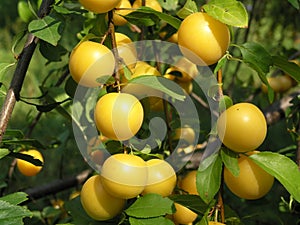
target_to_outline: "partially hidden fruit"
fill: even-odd
[[[128,199],[133,198],[142,193],[144,189],[147,182],[148,173],[147,166],[146,162],[141,158],[137,156],[130,154],[124,154],[120,153],[111,156],[105,161],[102,167],[101,176],[102,183],[106,191],[112,195],[119,198]]]
[[[166,74],[179,73],[177,74],[181,76],[175,76],[175,79],[180,81],[183,82],[189,82],[191,81],[197,76],[198,72],[197,66],[185,57],[182,57],[172,66],[166,70]]]
[[[272,77],[268,77],[267,79],[270,86],[274,91],[274,92],[278,93],[282,93],[287,91],[293,86],[293,82],[292,78],[288,75],[277,75],[279,76]],[[267,86],[264,84],[262,84],[262,91],[266,93],[268,92]]]
[[[221,114],[217,122],[217,128],[218,134],[221,140],[226,147],[234,151],[239,152],[245,152],[254,150],[262,144],[266,136],[267,132],[267,125],[266,120],[263,113],[258,107],[251,103],[239,103],[230,107]]]
[[[199,195],[197,189],[196,184],[196,180],[197,170],[191,170],[193,171],[189,171],[181,180],[179,184],[179,187],[183,190],[189,194],[195,195]]]
[[[195,144],[196,137],[194,129],[188,126],[182,126],[184,127],[177,128],[174,133],[173,140],[178,140],[180,139],[185,141],[187,145],[190,145]]]
[[[146,162],[148,170],[148,177],[146,186],[142,193],[143,195],[149,193],[154,193],[162,195],[164,197],[168,196],[172,193],[174,188],[175,188],[177,179],[176,174],[173,168],[169,163],[164,160],[158,159],[151,159]]]
[[[233,176],[231,172],[225,167],[224,172],[224,181],[229,190],[236,195],[241,198],[252,200],[258,199],[264,196],[269,192],[273,185],[274,177],[268,173],[256,164],[247,156],[241,154],[239,160],[238,158],[238,163],[240,171],[237,177]],[[249,155],[258,153],[258,150],[253,152],[249,153]]]
[[[224,24],[205,13],[201,12],[196,12],[186,17],[182,22],[178,30],[178,42],[180,49],[184,56],[194,63],[198,65],[210,65],[214,64],[224,55],[228,48],[230,43],[230,33],[228,27]]]
[[[146,3],[145,6],[149,7],[157,11],[162,12],[162,8],[158,1],[156,0],[146,0],[145,3]],[[133,8],[138,8],[142,6],[142,0],[135,0],[133,4]]]
[[[95,42],[89,41],[84,41],[80,43],[72,50],[69,61],[69,67],[70,73],[73,79],[79,84],[83,86],[90,87],[96,87],[101,85],[101,83],[97,82],[97,78],[103,77],[104,76],[108,78],[113,74],[115,67],[115,59],[113,54],[111,50],[104,45]]]
[[[125,25],[127,22],[127,20],[122,16],[125,16],[131,12],[133,11],[131,10],[127,10],[133,7],[132,6],[129,0],[121,0],[117,6],[116,7],[117,9],[113,11],[113,19],[114,25],[121,26]]]
[[[197,216],[197,214],[191,210],[184,206],[177,203],[174,203],[176,210],[176,211],[173,215],[173,221],[178,224],[189,224],[196,220]]]
[[[87,180],[84,184],[81,191],[80,196],[81,203],[86,213],[92,218],[99,221],[102,221],[111,219],[118,215],[123,209],[125,205],[125,200],[123,199],[117,198],[109,194],[109,192],[105,191],[101,182],[100,175],[94,175]]]
[[[119,141],[127,140],[131,138],[136,135],[140,128],[142,124],[144,116],[144,113],[142,105],[138,99],[131,94],[123,93],[108,93],[99,99],[96,105],[94,114],[95,122],[97,128],[102,134],[108,138],[115,140],[121,140]]]
[[[20,172],[24,175],[27,176],[34,176],[38,174],[42,169],[42,166],[37,166],[27,161],[21,159],[17,159],[17,167]],[[20,153],[32,156],[35,159],[37,159],[40,160],[43,164],[44,160],[44,159],[42,155],[38,150],[32,149],[27,151],[23,151]]]
[[[220,222],[213,221],[209,221],[208,224],[209,225],[226,225]]]
[[[111,10],[117,6],[120,2],[122,0],[79,0],[79,1],[83,7],[92,12],[97,13],[105,13]]]

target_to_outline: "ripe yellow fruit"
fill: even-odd
[[[176,210],[176,211],[173,215],[173,221],[178,224],[189,224],[196,220],[197,216],[197,214],[191,210],[184,206],[177,203],[174,203]]]
[[[105,161],[102,167],[101,175],[101,179],[103,186],[107,192],[116,197],[127,199],[133,198],[142,193],[144,189],[147,182],[148,176],[147,164],[143,159],[137,156],[130,154],[124,154],[120,153],[111,156]]]
[[[230,107],[221,114],[217,122],[217,128],[218,134],[221,140],[225,146],[232,150],[236,152],[245,152],[254,150],[262,144],[266,136],[267,132],[267,125],[266,120],[263,114],[258,107],[253,104],[249,103],[239,103]]]
[[[182,22],[178,30],[178,42],[180,49],[184,56],[194,63],[198,65],[211,65],[216,63],[225,53],[229,46],[230,42],[230,33],[228,27],[224,24],[205,13],[201,12],[197,12],[190,15],[185,18]]]
[[[123,199],[114,197],[104,190],[103,186],[101,182],[100,175],[94,175],[87,180],[84,184],[81,191],[80,195],[81,203],[86,213],[92,218],[99,221],[102,221],[111,219],[118,215],[123,209],[125,205],[126,201]]]
[[[240,173],[237,177],[233,176],[229,170],[225,166],[224,173],[224,181],[230,191],[236,195],[241,198],[252,200],[258,199],[264,196],[269,192],[273,185],[274,181],[274,177],[268,173],[256,164],[247,156],[241,154],[238,160],[238,164],[240,169]],[[259,151],[255,151],[248,154],[255,154]]]
[[[175,188],[177,179],[176,174],[173,168],[169,163],[164,160],[158,159],[151,159],[146,162],[148,170],[148,177],[146,186],[142,193],[144,195],[148,193],[154,193],[162,195],[164,197],[168,196],[172,193],[174,188]]]
[[[156,0],[146,0],[146,2],[145,6],[152,8],[152,9],[157,11],[162,12],[162,8],[158,1]],[[138,8],[142,6],[142,0],[135,0],[133,4],[133,8]]]
[[[218,222],[214,221],[210,221],[209,220],[208,225],[225,225],[225,224]]]
[[[286,75],[278,75],[280,76],[270,77],[267,78],[270,86],[274,91],[274,92],[281,93],[288,91],[293,85],[293,81],[290,76]],[[264,84],[262,84],[262,91],[266,93],[267,93],[268,90],[266,85]]]
[[[31,163],[21,159],[17,159],[17,167],[20,172],[21,173],[26,176],[34,176],[38,174],[42,169],[42,166],[37,166]],[[20,153],[32,156],[35,159],[37,159],[44,163],[44,159],[42,155],[38,150],[32,149],[27,151],[23,151]]]
[[[105,136],[111,139],[120,141],[127,140],[131,138],[136,135],[140,128],[142,124],[144,116],[144,113],[142,105],[138,99],[131,94],[123,93],[108,93],[100,98],[96,104],[94,116],[97,129]]]
[[[179,187],[183,190],[190,194],[197,195],[199,195],[197,189],[196,184],[196,180],[197,170],[191,170],[193,171],[189,171],[182,179],[179,184]]]
[[[79,1],[83,7],[92,12],[97,13],[105,13],[111,10],[117,6],[117,4],[119,4],[121,0],[104,0],[106,1],[100,0],[79,0]]]
[[[96,87],[102,85],[96,81],[98,77],[107,76],[111,76],[115,69],[115,58],[111,50],[102,44],[90,41],[83,41],[74,48],[71,53],[69,61],[69,67],[70,73],[73,79],[79,84],[83,86],[90,87]]]
[[[186,141],[188,145],[195,144],[195,132],[191,127],[187,126],[182,126],[184,127],[178,128],[176,129],[173,138],[173,140],[177,140],[181,139]]]
[[[121,26],[125,25],[127,22],[127,20],[123,17],[132,12],[132,10],[127,10],[133,7],[132,6],[129,0],[121,0],[117,6],[116,7],[117,9],[113,11],[113,19],[114,25]]]

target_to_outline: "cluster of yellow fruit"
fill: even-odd
[[[228,148],[240,154],[239,155],[238,163],[240,170],[239,175],[235,177],[226,167],[224,171],[224,182],[231,191],[238,196],[245,199],[257,199],[262,197],[268,193],[273,185],[274,177],[268,173],[248,158],[247,155],[255,154],[259,152],[255,150],[263,143],[266,136],[267,130],[267,126],[265,117],[258,107],[250,103],[239,103],[230,107],[221,114],[218,120],[217,125],[218,134],[224,145]]]
[[[38,174],[42,169],[42,166],[37,166],[29,162],[18,158],[16,162],[17,162],[17,167],[21,174],[25,175],[26,176],[34,176]],[[44,163],[44,159],[43,156],[40,151],[39,151],[35,149],[31,149],[26,151],[21,151],[22,154],[29,155],[36,159],[40,160],[43,164]]]
[[[126,154],[120,153],[111,156],[104,162],[101,173],[100,175],[96,175],[88,179],[82,187],[81,196],[81,202],[83,207],[89,216],[96,220],[108,220],[118,215],[123,209],[127,199],[135,198],[139,195],[144,195],[148,193],[155,193],[164,196],[169,196],[173,191],[176,185],[177,179],[176,174],[172,166],[164,160],[158,159],[151,159],[145,162],[141,157],[130,154]]]

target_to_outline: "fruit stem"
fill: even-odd
[[[114,55],[117,60],[116,64],[116,69],[114,74],[114,78],[116,82],[117,88],[117,90],[120,94],[121,89],[120,84],[119,64],[120,62],[119,58],[120,59],[117,47],[115,35],[115,29],[114,24],[112,19],[113,15],[113,10],[112,10],[108,12],[108,24],[109,22],[108,28],[108,32],[111,38],[112,50],[112,51]]]
[[[220,68],[217,73],[218,90],[219,100],[223,95],[223,90],[222,71]]]

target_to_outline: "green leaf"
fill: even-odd
[[[296,63],[292,62],[285,58],[281,56],[272,56],[273,61],[274,65],[275,66],[282,70],[286,73],[292,77],[299,83],[300,83],[300,65],[299,67]]]
[[[289,3],[292,4],[293,7],[299,10],[300,8],[299,0],[288,0]]]
[[[184,6],[177,12],[177,16],[182,19],[183,19],[192,14],[196,12],[198,12],[198,8],[196,2],[192,0],[187,0]]]
[[[184,195],[181,194],[177,195],[172,195],[168,197],[175,202],[180,204],[190,209],[199,214],[201,214],[203,215],[206,211],[208,209],[209,205],[204,202],[198,195]]]
[[[151,225],[155,224],[160,225],[174,225],[174,223],[170,220],[164,217],[159,217],[144,219],[130,217],[129,219],[130,225]]]
[[[63,47],[60,45],[54,46],[44,41],[42,41],[41,40],[39,49],[42,55],[47,59],[52,62],[58,62],[62,60],[62,56],[66,54],[67,54],[67,50]]]
[[[238,157],[239,156],[235,153],[225,148],[222,148],[221,151],[221,157],[223,162],[225,166],[234,176],[238,176],[239,174]]]
[[[231,26],[246,28],[248,27],[248,16],[247,11],[244,5],[240,1],[232,0],[225,0],[227,1],[219,0],[211,0],[211,1],[203,6],[204,10],[211,16],[216,19],[222,22]]]
[[[9,194],[4,196],[0,198],[0,200],[5,201],[11,204],[16,205],[17,205],[28,200],[27,194],[23,192],[14,192],[16,193]]]
[[[0,148],[0,159],[4,158],[6,156],[10,153],[10,150],[5,148]]]
[[[23,22],[27,23],[32,19],[34,18],[34,14],[32,13],[30,9],[27,1],[23,0],[22,0],[18,2],[17,8],[19,16]]]
[[[70,10],[64,7],[56,5],[54,5],[52,6],[55,11],[60,14],[66,14],[64,15],[73,14],[81,14],[82,12],[74,10]]]
[[[14,225],[18,224],[22,225],[23,223],[23,218],[28,217],[30,217],[32,214],[27,208],[19,206],[17,206],[6,201],[0,200],[0,224],[10,225]]]
[[[58,19],[51,16],[45,16],[44,18],[31,21],[29,24],[28,28],[29,32],[30,32],[37,37],[55,46],[57,45],[61,37],[62,27],[62,21]]]
[[[294,198],[296,201],[300,202],[300,172],[298,167],[296,163],[289,158],[285,156],[278,153],[270,152],[259,152],[261,153],[254,154],[248,157],[251,159],[257,164],[261,167],[267,172],[275,177],[286,189]]]
[[[221,181],[222,166],[222,162],[221,157],[217,154],[213,154],[201,162],[198,169],[197,176],[196,184],[199,195],[205,203],[207,203],[211,202],[218,191],[220,187]]]
[[[132,79],[128,81],[128,83],[137,84],[143,85],[162,92],[170,96],[171,97],[180,101],[184,101],[185,97],[183,92],[181,88],[174,82],[170,80],[163,77],[155,76],[143,75]]]
[[[7,129],[4,135],[4,138],[3,139],[13,138],[17,138],[19,139],[24,138],[24,134],[23,133],[21,130]]]
[[[161,6],[168,11],[175,11],[177,9],[179,0],[158,0]]]
[[[173,200],[172,202],[169,198],[165,198],[160,195],[149,193],[151,194],[147,194],[142,197],[138,198],[129,208],[125,210],[125,213],[129,216],[139,218],[149,218],[154,217],[163,216],[167,214],[172,214],[174,210]]]
[[[266,51],[264,47],[257,43],[251,42],[247,42],[240,46],[237,46],[240,50],[242,54],[243,58],[243,62],[244,62],[257,72],[264,83],[267,84],[267,80],[265,76],[260,75],[264,75],[270,71],[270,68],[273,64],[273,60],[271,55]]]
[[[125,16],[126,19],[131,23],[138,25],[152,26],[159,23],[161,19],[162,20],[172,26],[176,29],[178,29],[181,23],[179,19],[168,14],[156,11],[149,7],[143,6],[141,7],[140,7],[136,10]]]
[[[35,139],[21,139],[19,140],[6,140],[2,141],[2,143],[9,144],[16,144],[20,145],[33,146],[40,149],[45,149],[45,147],[42,143]]]

